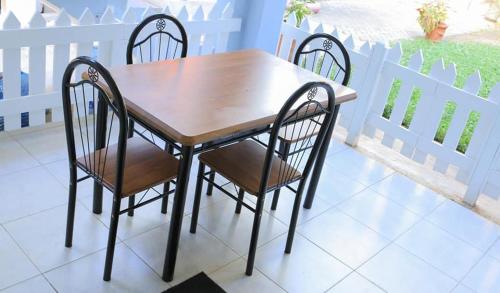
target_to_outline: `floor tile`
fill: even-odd
[[[426,221],[423,221],[418,223],[396,241],[396,243],[453,278],[460,281],[465,275],[480,258],[484,253],[456,237],[455,237],[436,226]]]
[[[338,171],[337,171],[332,167],[327,164],[325,164],[322,171],[316,192],[315,197],[319,198],[331,204],[337,204],[349,198],[355,194],[367,188],[362,184],[355,180],[355,177],[349,177]],[[306,194],[305,192],[303,198],[305,198]],[[309,182],[308,184],[305,186],[309,186]]]
[[[358,267],[378,252],[384,247],[389,244],[388,240],[361,223],[335,209],[331,209],[303,225],[299,227],[298,232],[320,247],[327,251],[334,256],[349,266],[354,269]]]
[[[285,235],[281,236],[258,249],[255,263],[258,269],[284,289],[289,292],[324,292],[349,274],[352,270],[330,255],[300,235],[296,234],[294,240],[293,246],[291,254],[285,254],[284,250],[287,237]]]
[[[65,159],[43,165],[48,171],[51,174],[66,188],[69,188],[69,165],[68,160]],[[77,183],[77,198],[81,198],[93,195],[93,182],[90,178],[86,180]],[[77,177],[82,178],[87,175],[79,168],[77,170]]]
[[[365,190],[340,205],[338,208],[347,214],[389,239],[392,240],[407,230],[418,221],[420,217],[403,207],[371,190]]]
[[[479,293],[488,292],[500,292],[500,261],[494,258],[489,256],[485,256],[471,271],[465,278],[463,281],[463,284]]]
[[[239,215],[234,213],[236,202],[232,200],[215,203],[200,210],[198,222],[203,228],[220,239],[240,255],[245,255],[248,253],[254,216],[252,212],[243,207]],[[259,246],[288,231],[289,228],[273,217],[264,212],[262,216],[259,237]]]
[[[57,127],[45,128],[35,132],[23,133],[12,136],[37,160],[43,164],[53,162],[58,160],[67,159],[68,154],[64,126],[61,125]]]
[[[404,206],[408,209],[420,215],[427,215],[446,199],[444,197],[400,174],[394,174],[370,187],[379,193],[395,201]]]
[[[31,168],[36,166],[40,164],[28,153],[24,150],[22,146],[13,139],[7,136],[2,136],[0,139],[0,175],[8,174],[13,172]]]
[[[335,154],[327,158],[326,163],[335,170],[366,185],[371,185],[381,180],[394,173],[395,171],[374,160],[363,155],[357,151],[351,148],[349,148],[344,151]]]
[[[457,237],[465,241],[479,249],[485,251],[489,248],[500,235],[500,228],[495,224],[482,217],[470,210],[454,202],[448,200],[437,208],[434,212],[429,215],[427,219],[431,222],[442,228]]]
[[[271,209],[273,194],[268,194],[268,197],[266,199],[264,209],[272,216],[278,219],[287,225],[290,223],[291,217],[296,196],[295,193],[285,188],[281,190],[278,204],[276,210],[272,211]],[[315,198],[314,203],[311,209],[306,209],[302,207],[303,199],[300,207],[298,216],[297,225],[300,225],[329,209],[332,205],[322,199],[318,197],[319,198]]]
[[[362,276],[355,272],[353,272],[344,279],[339,283],[334,286],[334,287],[327,291],[327,293],[380,293],[384,292],[384,291]]]
[[[350,146],[349,146],[341,140],[334,137],[330,142],[328,151],[328,155],[330,155],[335,154],[350,148]]]
[[[460,284],[451,292],[454,293],[473,293],[476,292],[471,289],[461,284]]]
[[[39,272],[12,239],[4,229],[0,225],[0,289],[2,289],[35,276],[39,274]]]
[[[4,290],[0,290],[0,292],[5,293],[24,293],[28,292],[47,293],[52,293],[56,292],[42,275],[30,279],[22,282],[15,285]]]
[[[233,292],[250,293],[258,292],[263,293],[285,292],[283,289],[269,279],[256,269],[253,272],[252,276],[246,276],[245,272],[246,264],[246,259],[241,258],[209,275],[209,277],[213,280],[226,291],[229,293]]]
[[[106,250],[104,250],[85,257],[46,273],[45,276],[58,292],[157,292],[161,292],[167,289],[168,285],[150,268],[143,262],[128,248],[122,244],[117,244],[115,251],[111,281],[108,282],[102,281]]]
[[[47,209],[63,204],[67,201],[67,190],[51,175],[42,167],[37,167],[30,169],[6,175],[0,176],[0,185],[2,188],[2,202],[7,203],[0,206],[0,223],[4,223],[13,220]]]
[[[198,227],[196,234],[189,233],[190,217],[186,216],[183,220],[183,224],[177,259],[174,280],[169,284],[173,285],[183,281],[202,271],[208,274],[239,258],[237,254],[219,240],[205,231],[202,227]],[[125,243],[151,267],[160,275],[162,273],[169,229],[169,225],[163,225],[150,231],[128,240]]]
[[[500,237],[496,242],[490,249],[488,252],[488,254],[500,261]]]
[[[198,161],[193,158],[193,162],[189,181],[187,194],[186,198],[184,215],[188,215],[192,213],[192,209],[193,205],[196,186],[198,167]],[[200,209],[220,201],[229,199],[229,197],[219,190],[214,187],[211,196],[207,196],[206,194],[208,183],[209,182],[203,181],[202,193],[200,205]],[[216,175],[215,179],[216,183],[220,185],[224,185],[228,181],[219,175]],[[169,196],[173,203],[174,196]],[[207,171],[210,169],[206,168],[205,170]]]
[[[75,219],[73,239],[73,248],[65,248],[66,217],[67,219],[67,204],[6,224],[5,227],[15,240],[30,258],[40,271],[44,272],[56,267],[70,262],[81,257],[92,253],[106,247],[108,235],[108,229],[98,220],[94,217],[92,213],[79,204],[77,204],[75,215]]]
[[[168,222],[171,215],[172,204],[168,205],[167,214],[161,214],[161,199],[154,202],[138,208],[134,211],[134,216],[130,217],[126,214],[122,214],[119,219],[117,235],[120,239],[124,240],[135,236],[159,226]],[[94,215],[107,227],[109,227],[111,217],[112,201],[112,195],[108,193],[103,196],[102,214]],[[80,200],[87,209],[92,210],[93,199],[92,195],[81,199]],[[121,210],[122,210],[128,207],[128,198],[123,198],[121,204]],[[136,202],[138,202],[143,193],[136,195]],[[152,190],[145,196],[155,196]]]
[[[456,281],[445,275],[430,265],[395,244],[391,244],[361,267],[358,272],[370,280],[389,292],[436,292],[438,293],[451,291],[456,286]]]

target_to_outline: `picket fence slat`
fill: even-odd
[[[374,139],[377,130],[382,134],[380,143],[392,149],[396,148],[396,140],[402,142],[402,147],[398,151],[405,156],[421,164],[427,163],[430,156],[435,159],[431,168],[435,171],[447,174],[451,165],[458,169],[455,179],[469,185],[469,190],[463,199],[472,205],[481,192],[497,198],[500,191],[493,192],[495,185],[500,190],[500,139],[492,139],[500,129],[499,108],[500,82],[492,91],[488,100],[477,96],[481,83],[480,73],[473,73],[462,88],[453,86],[457,75],[456,65],[450,64],[445,68],[443,60],[439,60],[433,65],[429,74],[421,73],[424,56],[420,50],[410,57],[408,66],[401,65],[402,49],[401,44],[397,43],[390,48],[379,43],[372,46],[367,42],[361,44],[355,36],[350,35],[345,37],[336,28],[331,34],[341,40],[349,52],[353,69],[349,86],[358,92],[358,99],[341,107],[339,124],[347,130],[346,143],[355,146],[362,133]],[[293,56],[292,46],[298,46],[303,39],[315,32],[326,31],[323,25],[315,26],[306,18],[298,29],[295,25],[295,15],[291,15],[282,26],[280,41],[276,54],[283,59],[291,60]],[[472,112],[480,116],[465,153],[456,151]],[[443,143],[434,141],[441,122],[451,102],[457,106],[450,118],[450,125],[444,136]],[[396,95],[389,118],[383,117],[390,93]],[[411,120],[405,121],[411,101],[417,103]],[[304,60],[307,68],[314,68],[312,60]],[[396,81],[400,82],[399,90],[395,93],[393,88]],[[418,89],[419,95],[417,100],[411,100]]]
[[[133,9],[128,9],[121,19],[116,17],[111,9],[107,8],[98,23],[90,10],[86,9],[77,20],[72,21],[63,9],[49,27],[41,14],[35,14],[25,27],[22,27],[16,17],[11,13],[5,17],[0,26],[0,50],[2,50],[2,59],[4,90],[4,99],[0,101],[0,117],[4,117],[4,130],[13,130],[21,128],[21,113],[29,112],[29,125],[31,126],[63,120],[60,93],[62,75],[70,59],[80,55],[97,56],[98,60],[106,66],[111,66],[125,63],[125,55],[128,39],[138,20]],[[192,55],[207,54],[227,51],[229,33],[241,32],[241,19],[233,17],[233,3],[228,1],[219,1],[206,18],[202,9],[198,8],[192,17],[181,17],[184,26],[190,35],[190,46]],[[29,76],[29,95],[21,97],[21,61],[28,64],[27,69]],[[147,15],[163,12],[170,14],[171,9],[187,16],[185,5],[179,5],[178,9],[172,9],[166,6],[162,9],[147,8],[141,16],[141,20]],[[28,48],[27,60],[21,60],[21,48]],[[51,115],[46,116],[47,108]]]
[[[35,95],[45,93],[46,77],[46,72],[45,68],[46,62],[46,46],[41,46],[37,47],[29,47],[29,60],[34,60],[29,63],[29,95]],[[36,111],[29,111],[29,125],[32,126],[41,125],[45,123],[45,109],[43,108]],[[29,23],[29,28],[41,28],[46,27],[46,21],[40,14],[35,13]]]

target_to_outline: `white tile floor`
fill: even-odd
[[[301,212],[292,254],[283,254],[293,197],[287,191],[282,194],[277,211],[269,211],[269,199],[264,214],[254,276],[246,277],[244,272],[250,235],[252,214],[245,210],[239,215],[234,215],[234,203],[216,191],[212,197],[203,197],[197,234],[193,235],[188,232],[195,180],[190,183],[175,279],[173,283],[164,283],[160,277],[170,219],[160,213],[159,202],[137,210],[135,218],[121,217],[112,281],[103,283],[102,274],[109,217],[109,195],[102,216],[91,213],[92,184],[84,183],[79,185],[74,244],[72,249],[63,247],[67,193],[67,166],[64,136],[62,126],[48,129],[0,135],[0,292],[159,292],[203,270],[229,292],[500,292],[500,227],[484,218],[343,145],[337,143],[330,151],[313,208]],[[197,172],[194,162],[193,175]]]

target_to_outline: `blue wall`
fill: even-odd
[[[235,11],[234,16],[242,18],[242,34],[233,34],[230,40],[230,45],[231,49],[241,49],[256,48],[265,50],[271,53],[275,52],[280,33],[283,16],[286,4],[286,0],[233,0],[235,3]]]

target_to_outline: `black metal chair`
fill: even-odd
[[[203,179],[207,181],[224,193],[237,201],[235,213],[240,213],[242,205],[255,213],[246,271],[247,276],[252,274],[257,246],[260,222],[264,204],[265,194],[286,187],[296,193],[289,229],[285,252],[290,254],[303,190],[308,176],[331,123],[333,119],[335,103],[334,91],[329,84],[321,82],[312,82],[304,85],[293,94],[283,106],[273,124],[266,148],[254,140],[247,140],[200,154],[199,159],[199,165],[190,232],[195,234],[197,225]],[[294,147],[294,153],[283,160],[275,154],[275,148],[282,129],[287,133],[302,133],[306,138]],[[215,182],[210,177],[211,171],[205,173],[205,166],[209,167],[239,187],[238,195],[233,195]],[[257,197],[255,208],[244,202],[244,192]],[[298,188],[293,188],[298,181]]]
[[[159,199],[164,198],[174,190],[168,191],[143,201],[147,193],[156,186],[171,180],[177,176],[178,160],[167,152],[153,144],[141,138],[128,138],[128,116],[126,107],[117,86],[109,73],[102,65],[88,57],[78,57],[68,64],[62,82],[62,96],[69,163],[70,178],[69,187],[69,199],[65,245],[70,248],[72,244],[76,199],[77,183],[87,179],[93,179],[95,184],[100,188],[104,187],[113,193],[113,199],[104,273],[104,280],[110,281],[119,215]],[[146,191],[138,203],[120,211],[121,200],[129,196]],[[102,192],[100,198],[94,194],[94,206],[102,207]],[[86,174],[78,179],[77,172],[78,168]]]
[[[185,30],[182,24],[174,17],[164,14],[155,14],[144,19],[133,31],[129,39],[126,52],[127,64],[131,64],[155,62],[165,60],[169,60],[186,57],[188,48],[188,38]],[[138,131],[135,127],[135,122],[141,122],[131,116],[129,122],[129,135],[132,136],[134,132],[151,142],[156,143],[154,135],[150,132],[149,137],[144,133],[148,130]],[[167,214],[168,198],[165,198],[162,202],[161,212]],[[165,148],[169,153],[173,153],[173,148],[171,144],[166,143]],[[135,200],[135,196],[129,196],[129,205],[133,207]],[[169,190],[169,183],[165,183],[165,190]],[[127,215],[133,216],[133,209]]]
[[[127,64],[131,64],[144,63],[181,58],[187,57],[188,41],[186,32],[180,21],[173,17],[165,14],[155,14],[144,19],[134,30],[130,36],[126,52]]]
[[[324,33],[318,33],[310,36],[303,41],[297,49],[293,63],[296,65],[338,82],[345,86],[349,83],[351,68],[350,59],[347,51],[341,42],[331,35]],[[283,129],[278,136],[279,144],[279,152],[281,157],[285,160],[289,156],[294,154],[290,150],[293,144],[299,143],[308,137],[298,133],[286,133]],[[276,209],[278,202],[280,193],[280,189],[275,191],[271,207],[272,211]]]

